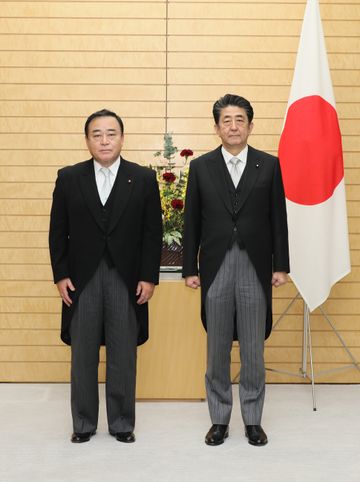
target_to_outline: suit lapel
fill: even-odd
[[[206,164],[213,182],[215,186],[220,198],[224,203],[227,210],[232,214],[233,209],[232,208],[230,197],[227,192],[227,185],[225,177],[224,166],[224,159],[221,152],[221,146],[214,151],[213,152],[213,156]]]
[[[94,168],[93,160],[91,159],[84,164],[84,168],[79,177],[79,183],[81,192],[90,212],[94,219],[101,229],[103,229],[103,225],[101,220],[101,216],[100,201],[96,184]]]
[[[260,173],[262,164],[262,160],[258,158],[255,148],[254,150],[251,146],[248,146],[248,154],[247,159],[246,166],[242,175],[241,181],[242,183],[239,195],[238,206],[238,212],[242,207],[254,186]]]
[[[122,158],[121,157],[121,162],[118,170],[116,183],[113,202],[113,207],[110,220],[108,232],[110,233],[116,226],[119,221],[122,214],[128,202],[134,186],[136,180],[134,176],[133,171],[131,168],[131,163]]]

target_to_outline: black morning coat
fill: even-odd
[[[229,248],[235,226],[255,269],[267,299],[267,314],[265,338],[269,337],[272,327],[272,288],[271,281],[273,271],[289,272],[289,257],[286,206],[280,166],[278,158],[249,146],[246,166],[242,174],[237,216],[235,222],[232,203],[226,179],[221,146],[213,151],[191,161],[190,165],[185,206],[185,212],[183,277],[200,275],[202,304],[201,316],[205,329],[206,327],[204,304],[207,292],[218,271],[226,253]]]
[[[91,159],[59,170],[54,191],[50,220],[49,243],[54,282],[69,277],[76,289],[72,295],[73,303],[70,308],[62,303],[62,316],[61,339],[67,344],[71,344],[69,327],[77,299],[97,268],[104,255],[106,247],[115,266],[128,288],[131,300],[135,309],[139,327],[138,336],[138,345],[144,343],[148,338],[148,304],[136,305],[136,289],[138,281],[145,281],[158,284],[162,241],[162,223],[159,191],[155,171],[121,158],[118,174],[113,189],[113,208],[106,232],[102,220],[102,209],[96,184],[93,160]]]

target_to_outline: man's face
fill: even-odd
[[[89,151],[95,160],[99,162],[102,166],[107,167],[114,163],[120,155],[121,149],[124,141],[124,137],[120,130],[119,124],[116,118],[110,116],[108,117],[97,117],[91,121],[88,127],[88,135],[85,139]]]
[[[246,111],[242,108],[230,105],[221,110],[220,117],[218,124],[215,124],[215,130],[217,134],[221,139],[224,147],[227,151],[235,155],[239,153],[246,146],[248,138],[253,128],[253,122],[249,123]]]

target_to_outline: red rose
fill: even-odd
[[[163,180],[169,183],[171,183],[175,181],[176,177],[172,172],[167,172],[163,173]]]
[[[193,155],[193,151],[190,149],[184,149],[180,152],[180,156],[183,157],[187,158]]]
[[[183,200],[179,199],[173,199],[171,202],[171,206],[175,209],[182,210],[184,206],[184,204]]]

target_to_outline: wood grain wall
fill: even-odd
[[[63,381],[69,378],[69,350],[59,342],[59,322],[60,304],[51,279],[47,246],[47,236],[51,195],[57,169],[87,158],[82,132],[84,120],[92,112],[104,107],[115,110],[124,118],[126,139],[123,154],[130,159],[145,164],[152,162],[152,153],[162,147],[162,134],[171,130],[178,148],[191,148],[198,155],[217,146],[218,140],[213,133],[211,110],[214,100],[227,92],[239,93],[252,101],[255,112],[255,128],[250,142],[256,147],[276,154],[293,73],[302,20],[306,2],[290,0],[234,1],[82,1],[61,0],[57,1],[2,1],[0,15],[0,381]],[[360,41],[359,37],[360,1],[324,0],[320,4],[328,54],[343,139],[351,248],[352,273],[334,287],[325,308],[356,358],[360,360],[360,173],[359,169],[360,133]],[[266,356],[268,367],[297,371],[301,363],[302,329],[302,304],[297,300],[267,343]],[[327,323],[316,310],[312,318],[314,357],[317,369],[341,368],[348,362],[348,356]],[[274,312],[280,314],[296,294],[294,286],[290,284],[275,293]],[[321,377],[318,381],[339,382],[360,382],[360,372],[352,369]],[[269,381],[299,381],[292,377],[269,373]],[[232,370],[234,376],[239,368],[238,355],[234,349]]]

